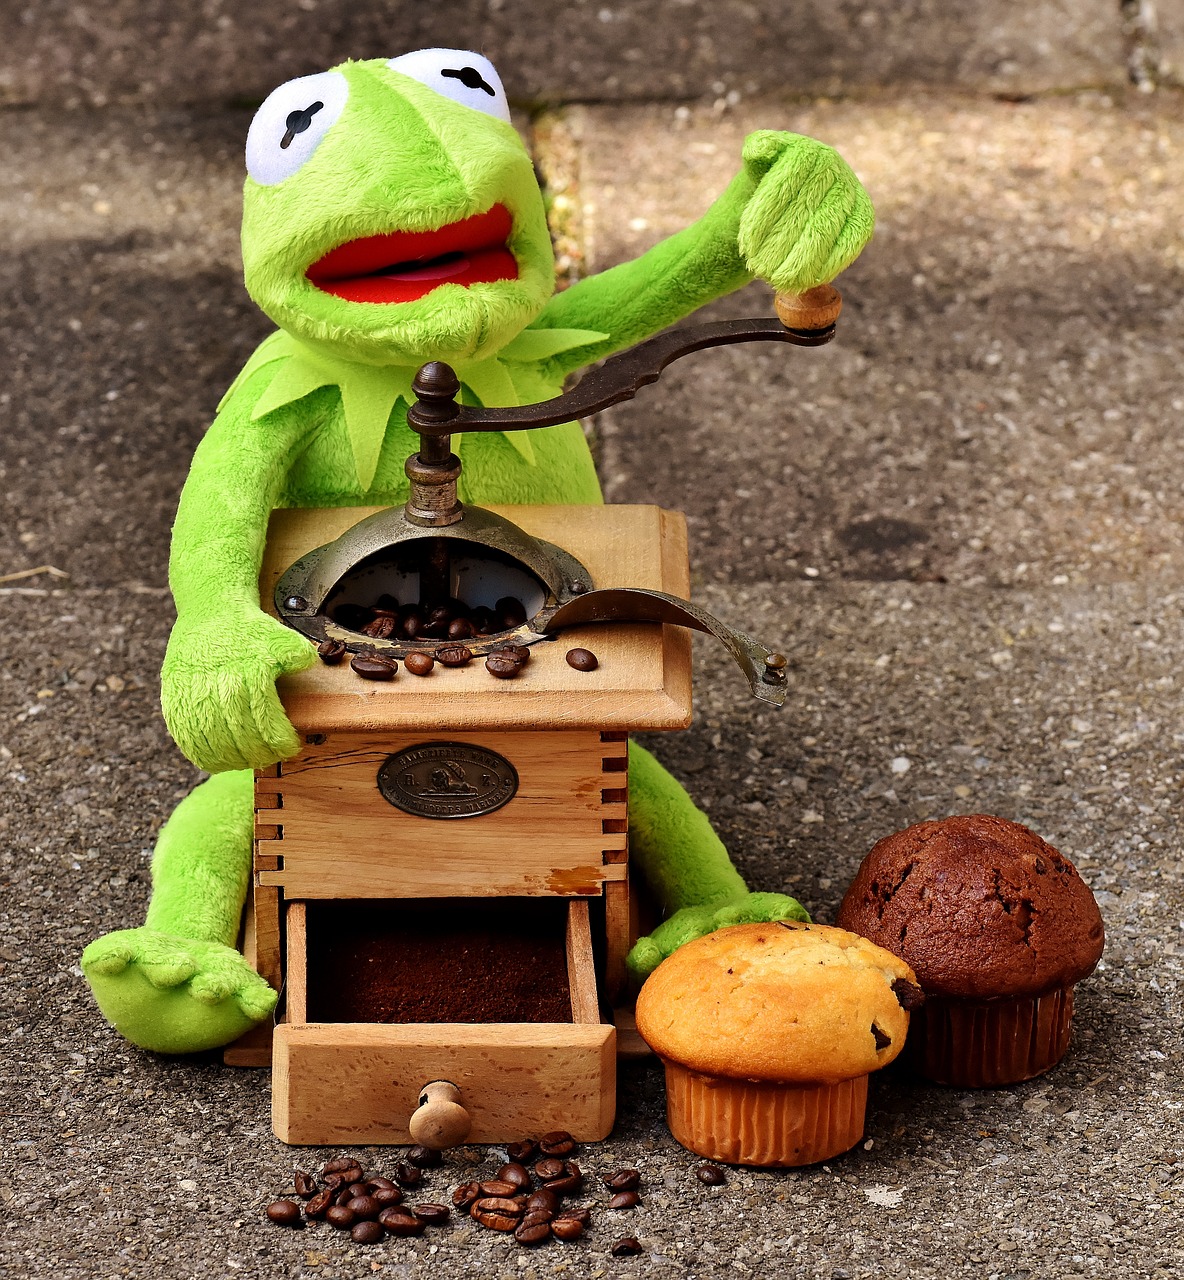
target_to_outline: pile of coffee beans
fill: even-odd
[[[568,1243],[582,1238],[592,1224],[592,1209],[567,1202],[585,1190],[585,1176],[572,1156],[579,1152],[575,1140],[566,1131],[559,1131],[509,1144],[506,1159],[492,1179],[465,1181],[451,1191],[451,1205],[429,1201],[407,1204],[408,1194],[424,1185],[425,1171],[442,1163],[440,1153],[424,1147],[411,1147],[391,1178],[365,1174],[359,1162],[348,1156],[328,1161],[317,1176],[295,1169],[293,1183],[295,1199],[279,1199],[267,1205],[265,1212],[269,1221],[292,1229],[318,1220],[348,1232],[354,1244],[376,1244],[389,1235],[413,1236],[449,1221],[454,1212],[466,1212],[482,1228],[509,1234],[522,1246],[539,1247],[553,1238]],[[635,1169],[618,1169],[601,1179],[610,1194],[608,1209],[622,1212],[640,1205],[641,1174]],[[630,1256],[643,1251],[635,1237],[624,1237],[611,1246],[613,1256]]]

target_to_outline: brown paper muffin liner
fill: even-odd
[[[727,1163],[766,1166],[799,1166],[825,1160],[852,1148],[863,1137],[867,1092],[867,1075],[830,1085],[801,1086],[736,1080],[702,1074],[665,1059],[668,1124],[675,1139],[697,1155]]]
[[[1039,1075],[1055,1066],[1069,1048],[1074,988],[1065,986],[1035,997],[1006,998],[978,1001],[930,996],[921,1010],[913,1015],[904,1054],[913,1070],[933,1082],[959,1087],[980,1088],[1014,1084]]]

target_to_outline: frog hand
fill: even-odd
[[[169,1054],[197,1052],[229,1043],[272,1013],[278,994],[247,963],[241,954],[219,943],[186,939],[144,927],[110,933],[92,942],[83,952],[81,966],[104,1016],[127,1039],[141,1048]]]
[[[750,271],[782,292],[801,293],[833,279],[856,258],[871,237],[874,227],[874,213],[869,197],[851,168],[834,149],[813,139],[790,133],[764,130],[749,134],[743,149],[744,168],[756,186],[741,215],[736,243]]]
[[[279,676],[305,669],[316,661],[316,650],[305,638],[259,610],[247,609],[200,618],[179,617],[171,635],[162,671],[162,708],[168,729],[184,754],[197,766],[210,772],[264,767],[296,754],[300,742],[280,703],[274,684]]]
[[[651,934],[638,940],[628,955],[627,962],[630,973],[639,981],[643,980],[667,957],[683,944],[726,926],[743,923],[760,923],[787,920],[809,922],[810,916],[796,899],[779,893],[750,893],[720,903],[682,908],[665,921]]]

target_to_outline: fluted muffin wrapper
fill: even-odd
[[[913,1015],[904,1053],[913,1070],[931,1081],[956,1087],[981,1088],[1014,1084],[1042,1074],[1057,1064],[1068,1050],[1073,1006],[1073,987],[1058,988],[1034,997],[1012,997],[979,1001],[929,996],[923,1008]]]
[[[675,1139],[697,1155],[726,1163],[765,1166],[801,1166],[825,1160],[852,1148],[863,1137],[867,1094],[867,1075],[828,1085],[794,1085],[736,1080],[699,1073],[665,1059],[668,1124]]]

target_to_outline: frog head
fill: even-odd
[[[529,155],[512,124],[502,84],[489,60],[469,51],[429,49],[396,58],[345,63],[332,70],[289,81],[268,95],[252,122],[247,141],[242,247],[247,291],[264,312],[290,335],[334,357],[380,365],[418,365],[429,359],[468,360],[490,357],[534,319],[554,291],[554,263],[544,206]]]

